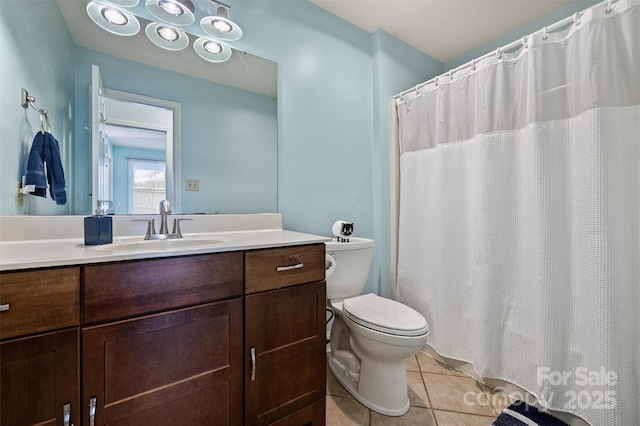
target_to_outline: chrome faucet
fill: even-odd
[[[191,219],[174,219],[173,230],[170,234],[167,222],[168,216],[171,212],[171,203],[167,200],[162,200],[159,205],[159,212],[161,216],[161,221],[159,233],[156,234],[154,220],[152,219],[139,219],[133,221],[144,221],[148,223],[146,234],[144,238],[146,240],[152,240],[175,239],[183,238],[180,227],[180,222],[186,220],[193,220]]]
[[[161,221],[159,234],[165,235],[169,234],[167,223],[167,217],[171,212],[171,203],[167,200],[162,200],[159,205],[159,208],[161,217]]]

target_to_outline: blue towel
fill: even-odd
[[[50,195],[57,205],[62,205],[66,204],[66,196],[64,172],[61,160],[58,141],[49,133],[37,132],[32,144],[27,165],[27,171],[25,181],[25,185],[35,185],[35,190],[30,194],[38,196],[46,197],[47,182],[49,185]],[[46,164],[46,174],[45,171],[45,162]]]

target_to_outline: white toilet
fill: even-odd
[[[327,266],[326,278],[328,306],[336,313],[330,335],[330,353],[328,364],[333,375],[359,402],[373,410],[388,416],[401,416],[409,410],[405,360],[418,352],[426,342],[429,331],[427,323],[421,314],[401,303],[372,294],[360,295],[366,283],[373,255],[374,241],[362,238],[350,238],[348,242],[326,242]]]

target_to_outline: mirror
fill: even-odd
[[[0,51],[3,57],[0,106],[3,119],[0,132],[6,152],[0,159],[0,214],[90,214],[95,208],[92,172],[90,85],[92,64],[100,68],[105,89],[169,101],[180,106],[181,116],[173,143],[173,167],[165,172],[174,176],[173,199],[181,200],[182,208],[175,213],[252,213],[277,211],[277,64],[244,52],[234,51],[230,60],[220,64],[208,63],[197,56],[191,47],[181,52],[166,51],[154,45],[141,33],[133,37],[122,37],[110,34],[95,25],[88,17],[83,0],[37,0],[27,1],[0,1]],[[17,194],[35,132],[39,129],[39,112],[19,106],[20,88],[36,98],[35,107],[48,109],[52,135],[58,140],[66,178],[67,204],[59,207],[51,199]],[[125,178],[114,167],[113,190]],[[196,190],[187,190],[187,181],[197,183]],[[128,213],[129,209],[115,207],[116,213]]]

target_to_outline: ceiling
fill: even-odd
[[[445,63],[478,47],[487,42],[570,2],[572,0],[308,0],[370,33],[381,29],[441,62]]]

